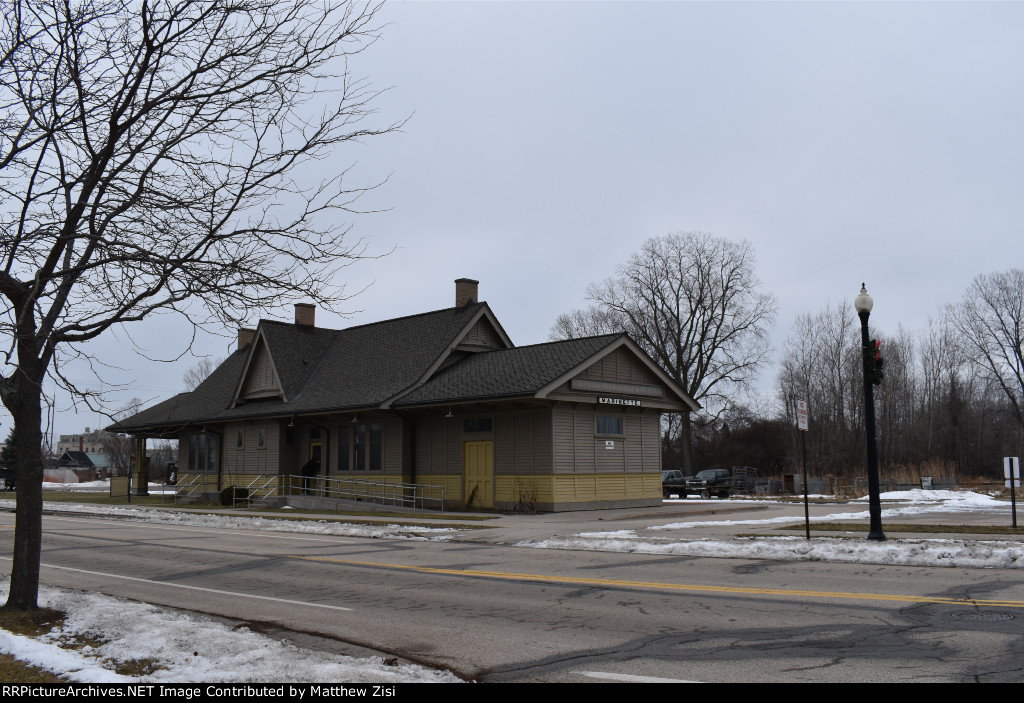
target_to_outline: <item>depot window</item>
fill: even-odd
[[[624,435],[624,418],[621,416],[604,416],[598,415],[596,418],[596,434],[601,435]]]
[[[359,424],[339,428],[338,453],[338,471],[381,471],[383,467],[382,459],[383,449],[383,429],[381,424],[372,423],[370,424]]]
[[[214,472],[218,471],[219,447],[219,435],[208,432],[198,432],[188,434],[188,470],[194,472]]]
[[[493,426],[492,419],[488,417],[481,418],[469,418],[465,420],[463,429],[465,433],[485,433],[493,431]]]

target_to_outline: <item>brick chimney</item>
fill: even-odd
[[[455,306],[459,307],[478,302],[478,287],[479,281],[466,278],[455,279],[456,289],[456,295]]]
[[[315,326],[315,305],[310,303],[295,303],[295,324],[297,325],[311,328]]]
[[[255,329],[239,328],[238,330],[237,349],[240,350],[251,344],[255,336]]]

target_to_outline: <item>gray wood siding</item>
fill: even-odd
[[[629,444],[624,440],[598,438],[593,441],[595,457],[595,465],[597,473],[618,473],[627,470],[625,447]],[[606,446],[607,440],[613,442],[611,449]]]
[[[449,459],[448,452],[449,441],[448,436],[452,421],[443,418],[429,417],[415,419],[415,448],[417,481],[429,475],[440,475],[455,472],[447,468]],[[457,464],[461,468],[461,453]]]
[[[492,440],[494,444],[494,475],[525,475],[551,472],[551,419],[549,410],[539,409],[460,415],[454,418],[423,418],[416,420],[416,477],[462,473],[463,445],[465,441]],[[463,433],[463,421],[469,417],[489,417],[492,421],[492,432]]]
[[[495,429],[494,450],[496,475],[525,475],[551,472],[551,437],[550,411],[546,410],[532,410],[512,411],[494,414]]]
[[[382,427],[382,468],[384,474],[402,474],[403,468],[403,424],[400,418],[390,417],[381,421]]]
[[[247,371],[247,375],[243,387],[243,397],[247,397],[253,394],[264,394],[269,391],[274,391],[278,390],[271,358],[262,339],[255,350]]]
[[[641,433],[642,445],[642,458],[644,470],[648,471],[653,469],[660,472],[662,468],[661,439],[661,419],[659,414],[655,413],[641,413],[642,423]]]
[[[280,446],[281,440],[279,424],[274,422],[264,424],[230,423],[225,426],[222,443],[222,453],[221,466],[224,473],[242,473],[277,474],[279,470]],[[258,437],[260,428],[265,431],[265,448],[258,448]],[[242,431],[244,435],[243,448],[237,448],[237,431]]]
[[[613,391],[601,392],[589,390],[573,389],[571,385],[573,379],[559,385],[546,394],[547,399],[557,402],[596,403],[599,396],[620,396],[639,400],[642,407],[663,412],[677,412],[688,408],[677,397],[644,362],[626,347],[621,347],[611,352],[579,373],[573,378],[615,383],[636,384],[661,388],[662,396],[652,396]]]
[[[617,409],[608,410],[598,407],[561,403],[554,407],[552,416],[554,472],[582,474],[661,471],[659,413]],[[623,435],[598,435],[596,431],[596,415],[623,417]],[[613,448],[606,448],[607,440],[614,443]]]
[[[644,442],[642,425],[643,415],[628,413],[624,415],[625,435],[633,440],[626,443],[622,464],[623,468],[630,466],[643,468],[644,462],[643,448]]]
[[[604,357],[577,376],[581,378],[614,382],[659,385],[658,379],[628,350],[620,347]]]
[[[482,318],[468,330],[465,336],[460,340],[460,344],[480,345],[498,348],[504,347],[499,337],[491,324],[484,318]]]

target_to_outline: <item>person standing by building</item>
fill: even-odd
[[[301,473],[303,477],[303,495],[309,495],[311,482],[320,472],[320,463],[318,458],[314,457],[309,460],[301,469]]]

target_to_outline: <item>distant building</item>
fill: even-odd
[[[56,455],[61,456],[66,452],[82,452],[90,454],[105,454],[104,441],[113,437],[112,433],[102,430],[91,431],[89,427],[86,427],[83,434],[60,434],[56,449]]]
[[[76,468],[93,469],[94,465],[89,457],[87,453],[69,450],[64,452],[59,459],[58,466],[64,468]]]

